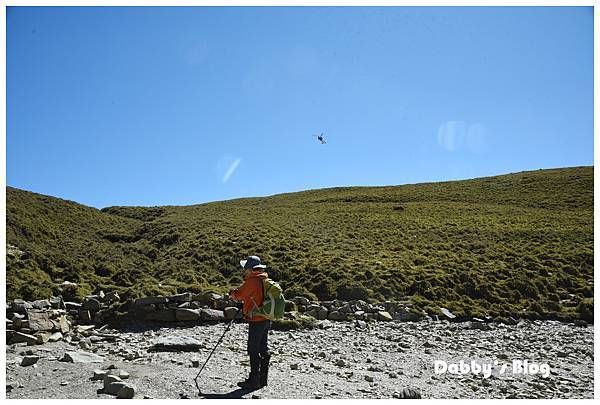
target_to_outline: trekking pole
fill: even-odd
[[[231,320],[227,326],[221,337],[220,337],[215,346],[202,366],[195,378],[195,384],[198,390],[199,394],[199,396],[203,394],[202,393],[198,383],[198,379],[201,373],[218,346],[221,342],[240,312],[241,308],[238,308],[237,312],[236,313]]]

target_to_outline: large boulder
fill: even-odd
[[[54,328],[54,324],[51,321],[47,312],[35,311],[32,310],[27,312],[29,323],[29,328],[33,333],[43,331],[50,331]]]
[[[14,332],[10,342],[13,343],[26,343],[29,345],[33,345],[37,344],[37,337],[29,334],[18,332]]]
[[[10,305],[9,309],[13,312],[20,313],[25,313],[28,311],[33,309],[33,306],[29,303],[21,299],[15,299]]]
[[[199,311],[197,310],[185,308],[178,308],[175,310],[176,320],[179,321],[197,321],[201,319]]]
[[[342,321],[347,320],[348,316],[348,314],[346,313],[342,313],[336,310],[334,310],[328,313],[328,319],[331,320],[338,321]]]
[[[208,309],[204,308],[200,310],[201,319],[204,321],[220,321],[225,319],[225,316],[222,310]]]
[[[176,315],[174,310],[168,309],[163,309],[165,310],[160,310],[146,313],[144,317],[146,321],[147,320],[160,321],[167,322],[172,322],[176,320]]]

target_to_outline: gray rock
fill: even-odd
[[[29,345],[33,345],[37,344],[37,337],[32,335],[20,332],[15,332],[11,340],[11,343],[26,343]]]
[[[385,311],[379,311],[378,314],[378,319],[382,321],[392,321],[393,319],[389,312]]]
[[[373,377],[369,375],[365,375],[364,377],[365,381],[369,382],[373,382],[374,381]]]
[[[49,302],[51,306],[51,308],[56,309],[63,309],[64,307],[64,303],[62,297],[58,296],[60,297],[51,297],[49,300]]]
[[[234,318],[238,313],[238,308],[234,307],[225,307],[223,311],[225,318],[229,320]],[[241,310],[240,313],[241,315]]]
[[[394,316],[394,319],[404,322],[415,322],[421,320],[424,316],[423,314],[413,313],[415,312],[403,311],[399,311],[401,312],[396,312]]]
[[[37,363],[37,362],[40,358],[39,356],[33,355],[27,355],[29,356],[24,356],[22,360],[20,365],[23,366],[30,366]]]
[[[357,320],[355,323],[355,326],[360,329],[363,329],[367,327],[367,323],[365,321],[361,320]]]
[[[225,319],[225,317],[223,311],[219,310],[211,309],[204,309],[204,308],[200,310],[201,319],[204,321],[220,321]]]
[[[80,310],[81,308],[81,304],[74,302],[64,302],[65,308],[67,311],[72,310]]]
[[[70,330],[70,324],[65,315],[61,315],[59,319],[59,324],[60,332],[64,333],[62,334],[69,332]]]
[[[91,379],[92,380],[104,380],[104,378],[110,370],[102,370],[96,369],[93,371],[93,375]]]
[[[206,292],[198,294],[192,296],[192,300],[195,301],[199,301],[205,303],[222,300],[223,296],[212,292]]]
[[[79,320],[82,322],[90,322],[92,319],[90,312],[91,311],[86,310],[82,310],[80,311],[79,312]]]
[[[202,346],[201,342],[193,338],[189,337],[170,336],[161,337],[156,340],[152,348],[153,351],[198,351]]]
[[[33,332],[47,331],[51,331],[54,327],[54,325],[51,321],[47,312],[32,311],[28,311],[27,314],[29,322],[29,329]]]
[[[52,335],[52,333],[48,332],[38,332],[33,336],[36,336],[37,340],[36,344],[42,344],[47,343]]]
[[[200,314],[198,310],[191,309],[185,308],[178,308],[175,310],[176,320],[179,321],[196,321],[200,320]]]
[[[168,302],[183,303],[192,301],[192,294],[189,292],[185,292],[185,293],[174,295],[167,297],[168,298]]]
[[[112,382],[106,386],[104,391],[109,394],[114,395],[116,396],[122,388],[126,387],[127,385],[128,384],[122,381],[114,381],[116,382]]]
[[[402,399],[421,399],[421,395],[419,391],[417,389],[411,388],[406,388],[400,393],[399,398]]]
[[[293,298],[290,300],[294,302],[298,305],[307,305],[311,302],[310,301],[308,298],[300,296],[297,296]]]
[[[124,384],[120,390],[118,391],[116,395],[118,399],[130,399],[134,398],[135,394],[135,388],[131,384],[125,383]]]
[[[105,293],[105,297],[104,300],[109,302],[118,301],[120,300],[120,298],[117,292],[112,291],[110,292]]]
[[[162,309],[164,310],[160,310],[152,312],[146,313],[144,317],[145,320],[149,320],[167,322],[174,322],[176,319],[175,311],[170,309]]]
[[[454,319],[457,317],[454,314],[447,309],[445,308],[440,308],[441,311],[444,316],[449,319]]]
[[[109,391],[109,386],[114,383],[118,382],[122,382],[122,381],[119,376],[111,375],[105,375],[103,378],[103,384],[104,390],[108,393],[112,393],[110,392]],[[117,390],[113,395],[116,395]]]
[[[168,302],[168,298],[166,297],[142,297],[144,298],[139,298],[134,301],[134,305],[137,306],[142,306],[150,304],[167,304]]]
[[[327,319],[328,315],[328,311],[327,308],[323,307],[321,307],[317,312],[317,314],[316,319],[320,320],[324,320]]]
[[[97,355],[93,353],[83,352],[76,352],[66,351],[60,361],[64,362],[81,363],[99,363],[104,361],[105,359],[104,357]]]
[[[10,310],[17,313],[21,313],[23,314],[32,309],[33,309],[33,306],[29,303],[21,299],[15,299],[10,305]]]
[[[96,312],[101,309],[101,305],[100,301],[95,298],[89,297],[87,297],[85,301],[84,301],[82,305],[82,309],[87,310],[91,312]]]
[[[32,303],[33,308],[41,310],[43,310],[51,307],[51,304],[49,300],[45,299],[43,300],[37,300],[33,302]]]
[[[342,321],[347,319],[347,314],[342,313],[336,310],[334,310],[328,313],[328,318],[329,320],[338,321]]]
[[[126,379],[127,379],[131,376],[130,375],[127,371],[120,369],[110,369],[109,371],[108,369],[106,375],[116,376],[123,380]]]
[[[491,330],[492,328],[490,325],[483,322],[477,321],[475,321],[471,320],[473,321],[468,321],[465,326],[469,329],[474,329],[478,330],[487,331]],[[478,318],[473,318],[476,319]]]

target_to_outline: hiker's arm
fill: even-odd
[[[239,301],[243,300],[248,297],[249,293],[249,286],[248,282],[244,282],[238,289],[235,289],[230,292],[230,296],[235,300]]]

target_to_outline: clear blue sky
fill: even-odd
[[[237,8],[128,8],[8,7],[7,12],[7,185],[99,207],[114,205],[181,205],[338,186],[390,185],[480,177],[519,171],[593,164],[593,11],[592,7],[396,8]],[[325,131],[327,144],[321,145],[311,134]]]

